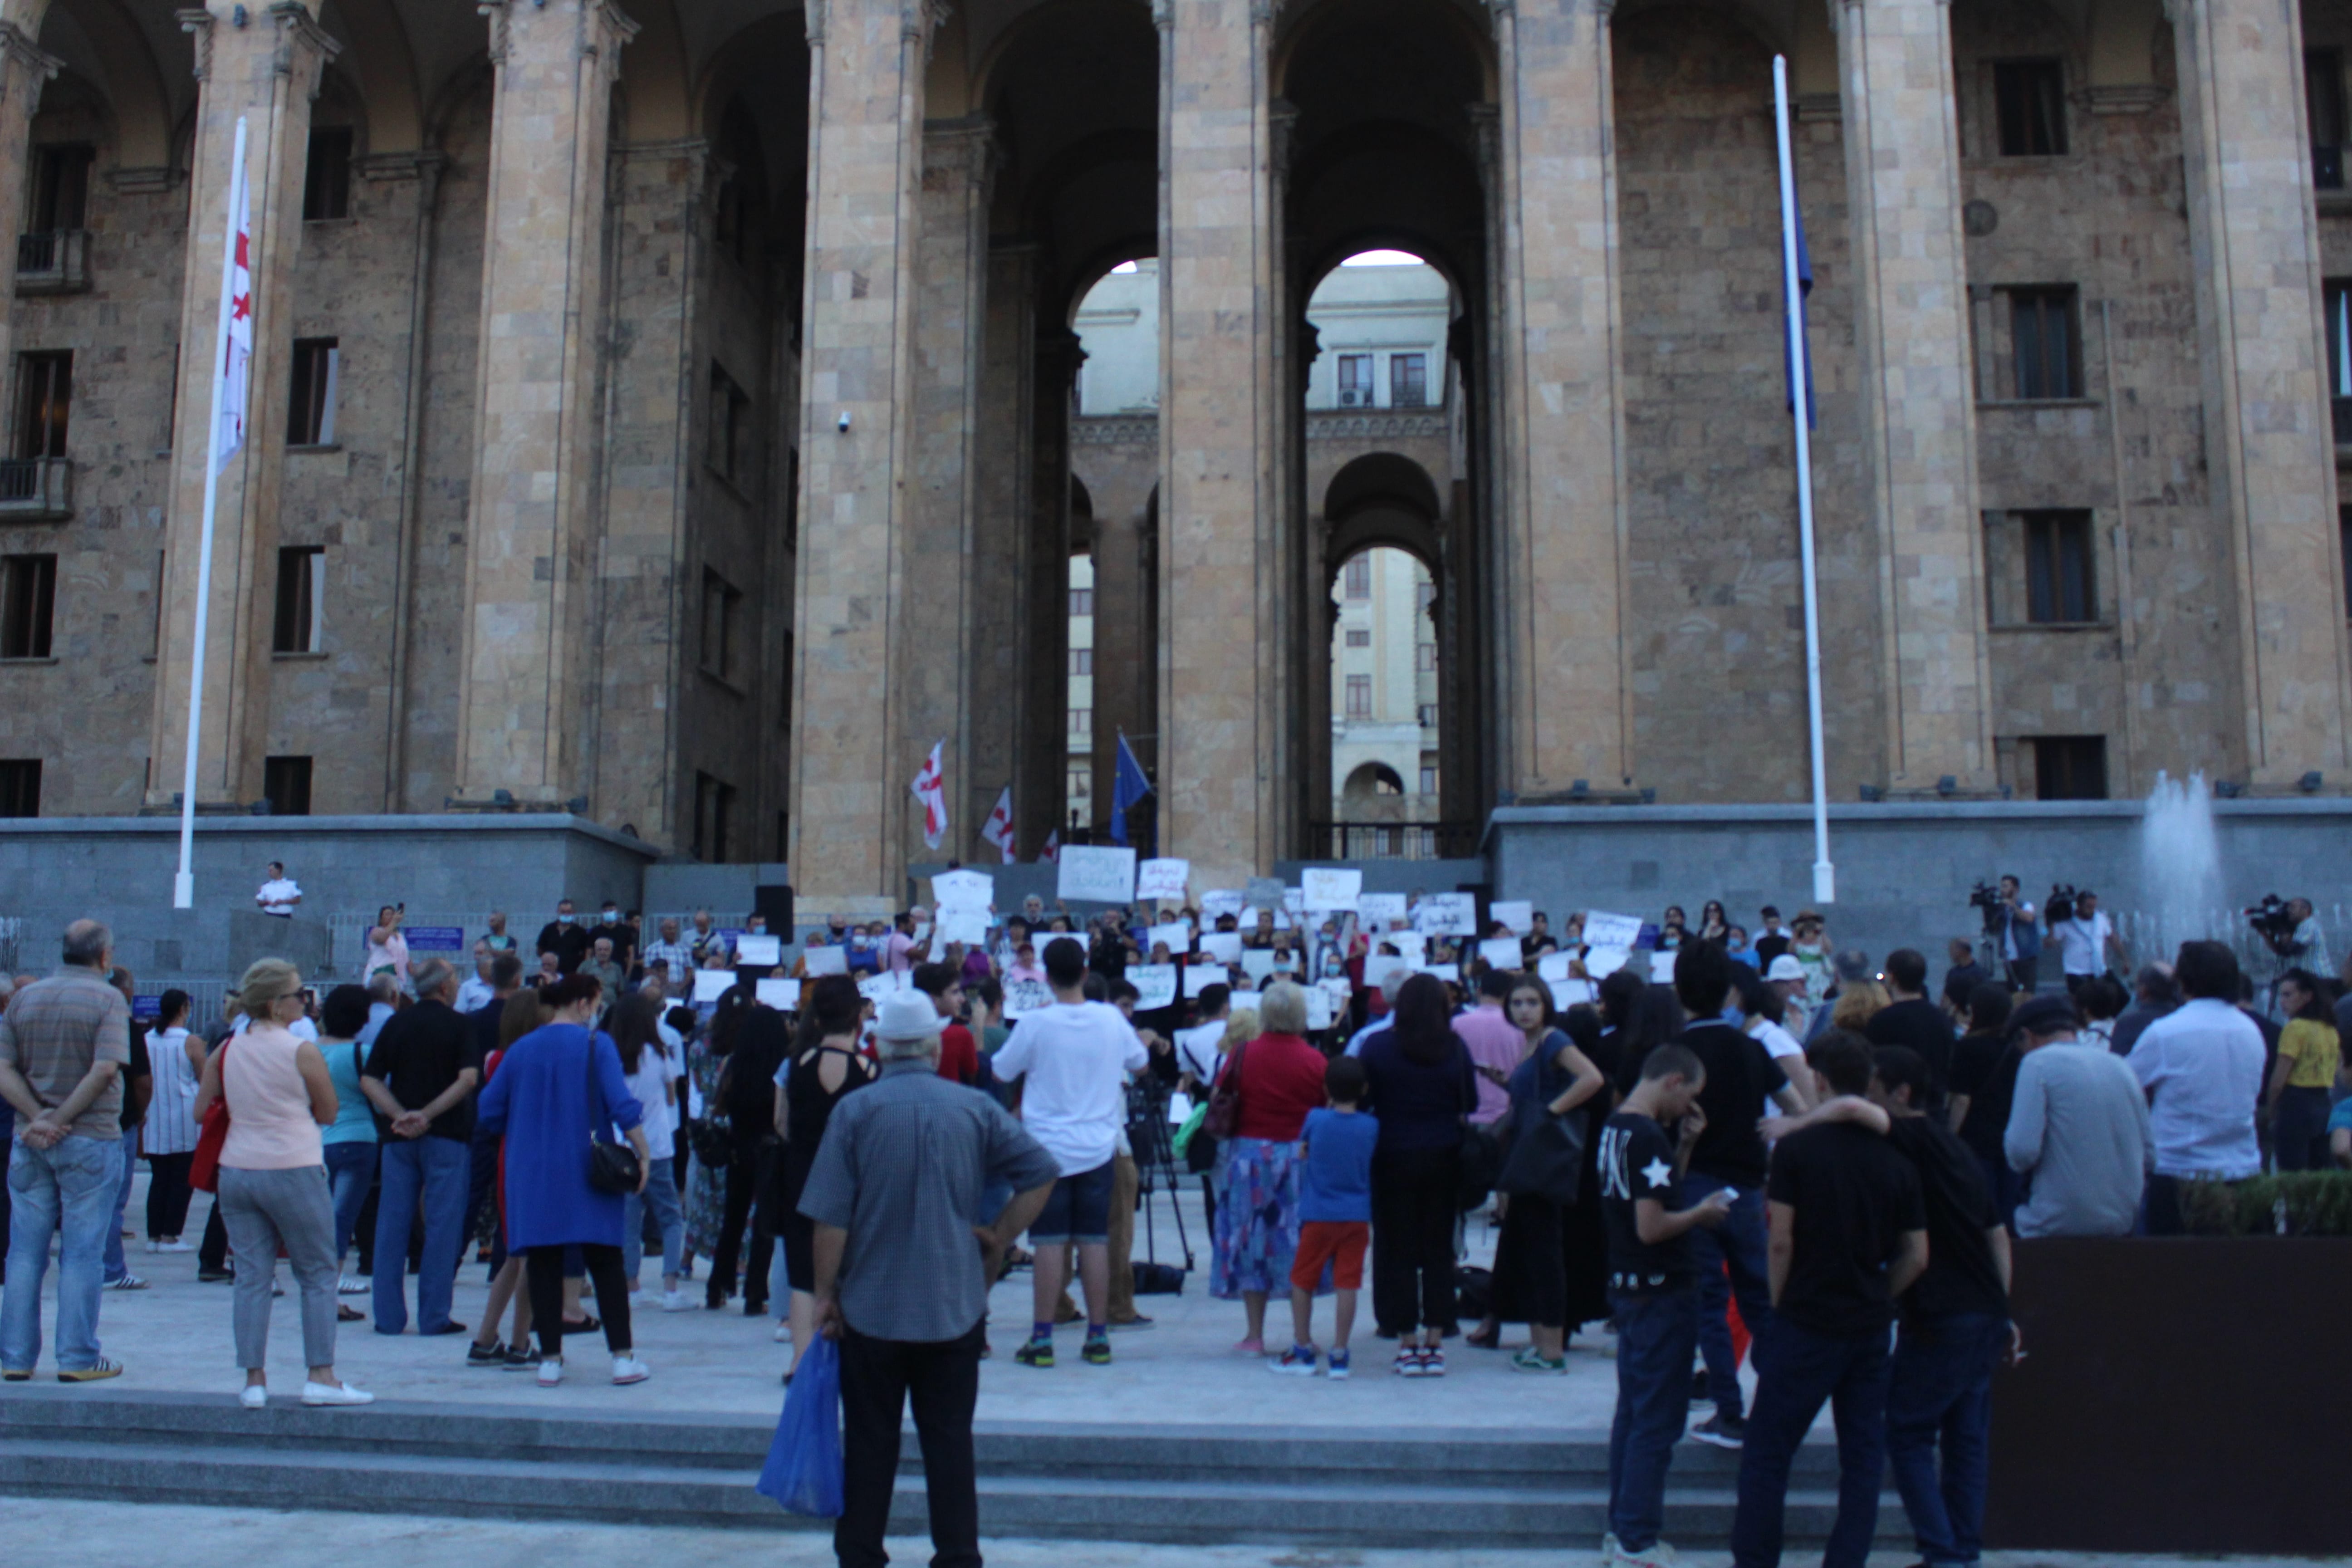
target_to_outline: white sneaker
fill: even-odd
[[[1620,1546],[1614,1560],[1615,1568],[1672,1568],[1677,1560],[1675,1549],[1660,1540],[1648,1549],[1639,1552],[1628,1551]]]
[[[1621,1553],[1621,1549],[1618,1539],[1612,1531],[1606,1531],[1603,1536],[1601,1547],[1601,1556],[1600,1568],[1616,1568]]]
[[[563,1364],[561,1358],[542,1360],[539,1365],[537,1380],[541,1387],[552,1387],[558,1385],[562,1379]]]
[[[613,1360],[613,1382],[616,1384],[631,1384],[646,1381],[650,1375],[649,1366],[631,1355],[615,1355]]]
[[[696,1304],[682,1289],[665,1291],[662,1298],[662,1310],[666,1312],[676,1312],[692,1310]]]
[[[774,1342],[788,1343],[792,1339],[792,1331],[789,1320],[779,1320],[772,1336]]]
[[[307,1406],[357,1406],[372,1404],[374,1395],[346,1384],[324,1384],[306,1381],[300,1402]]]
[[[354,1295],[369,1293],[372,1289],[372,1280],[362,1278],[346,1277],[339,1277],[336,1289],[339,1295]]]
[[[195,1246],[177,1238],[159,1243],[152,1243],[150,1249],[156,1252],[169,1254],[189,1253],[197,1250]]]
[[[248,1409],[260,1409],[266,1407],[268,1395],[266,1386],[248,1384],[240,1391],[239,1401],[243,1407]]]

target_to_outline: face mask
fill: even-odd
[[[574,923],[576,917],[573,913],[562,912],[558,915],[559,923],[567,924]]]
[[[609,910],[603,911],[602,918],[604,923],[614,923],[618,919],[618,911]]]

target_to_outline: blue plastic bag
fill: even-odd
[[[817,1518],[837,1519],[844,1512],[844,1461],[840,1431],[840,1372],[838,1346],[833,1340],[819,1338],[801,1361],[785,1398],[780,1420],[755,1490],[776,1500],[787,1511]]]

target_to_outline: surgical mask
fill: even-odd
[[[574,923],[576,917],[572,912],[560,912],[557,918],[559,922],[565,924]]]
[[[604,923],[614,923],[618,919],[618,910],[608,910],[602,912],[602,918]]]

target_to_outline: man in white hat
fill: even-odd
[[[835,1556],[845,1568],[880,1568],[899,1457],[901,1424],[911,1395],[922,1452],[935,1563],[980,1563],[972,1426],[988,1290],[1007,1247],[1041,1213],[1055,1184],[1056,1162],[992,1097],[937,1076],[941,1020],[929,996],[911,991],[888,994],[880,1002],[875,1030],[882,1077],[869,1088],[845,1098],[833,1112],[801,1201],[800,1211],[814,1222],[814,1281],[820,1331],[840,1343],[845,1440],[845,1509],[835,1529]],[[997,1183],[1016,1194],[998,1215],[980,1215],[982,1194]]]

